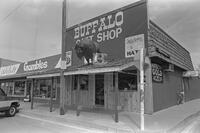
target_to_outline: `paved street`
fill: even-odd
[[[54,122],[48,121],[44,121],[39,119],[31,118],[22,115],[18,115],[18,114],[14,117],[6,117],[2,114],[0,114],[0,132],[3,133],[73,133],[85,133],[90,132],[84,129],[69,126],[62,124],[61,124]]]
[[[200,131],[200,117],[199,117],[194,121],[192,122],[186,127],[184,129],[181,133],[199,133]]]

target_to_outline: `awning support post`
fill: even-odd
[[[54,82],[54,78],[52,76],[51,81],[51,85],[50,98],[50,112],[52,112],[53,104],[53,92]]]
[[[76,115],[79,116],[80,114],[79,100],[80,98],[79,99],[80,95],[80,77],[78,74],[77,82],[77,86],[76,99],[76,107],[77,105],[76,110]]]
[[[119,120],[118,115],[118,72],[114,72],[115,76],[115,88],[114,86],[115,90],[115,122],[117,123],[119,121],[118,118]]]
[[[31,88],[31,109],[33,109],[34,96],[34,87],[35,79],[32,79]]]

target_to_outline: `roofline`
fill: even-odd
[[[159,26],[154,22],[151,20],[149,20],[150,24],[154,25],[154,26],[160,30],[162,31],[160,32],[162,32],[168,37],[176,43],[190,54],[190,52],[179,43],[174,39],[165,31]]]
[[[156,24],[156,23],[149,19],[149,23],[156,27],[157,28],[162,32],[168,37],[182,48],[189,54],[191,63],[192,63],[192,67],[194,70],[194,68],[191,57],[190,52],[179,43],[174,39],[165,31]]]

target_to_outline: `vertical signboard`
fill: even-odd
[[[118,60],[126,58],[132,58],[134,55],[137,49],[142,47],[146,47],[147,43],[147,31],[148,27],[147,10],[146,1],[142,0],[142,1],[137,2],[122,8],[112,11],[79,24],[72,27],[67,30],[66,40],[67,42],[66,47],[66,51],[72,51],[72,66],[79,65],[83,64],[83,60],[81,60],[76,56],[74,48],[77,43],[84,38],[88,38],[98,43],[100,48],[100,52],[107,54],[107,60]]]
[[[163,82],[163,71],[161,66],[157,64],[153,63],[152,64],[152,79],[154,82],[161,83]]]

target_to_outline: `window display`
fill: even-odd
[[[80,77],[80,90],[88,90],[88,75],[80,75],[79,79]],[[76,90],[77,89],[78,75],[74,75],[76,76],[73,76],[73,90]]]
[[[80,75],[80,90],[88,90],[88,75]]]
[[[14,95],[23,96],[24,96],[25,90],[25,81],[15,81],[14,84]]]
[[[119,82],[118,80],[119,84],[119,90],[125,90],[123,91],[130,90],[137,90],[137,76],[133,74],[119,73]]]
[[[35,96],[35,97],[44,98],[50,98],[51,94],[52,80],[50,79],[41,79],[37,80],[37,81],[34,92]],[[53,87],[53,98],[56,98],[56,89],[57,88]],[[57,81],[56,79],[55,81]]]
[[[25,94],[25,82],[24,80],[21,80],[17,81],[13,81],[3,82],[1,83],[1,87],[8,96],[24,96]]]

